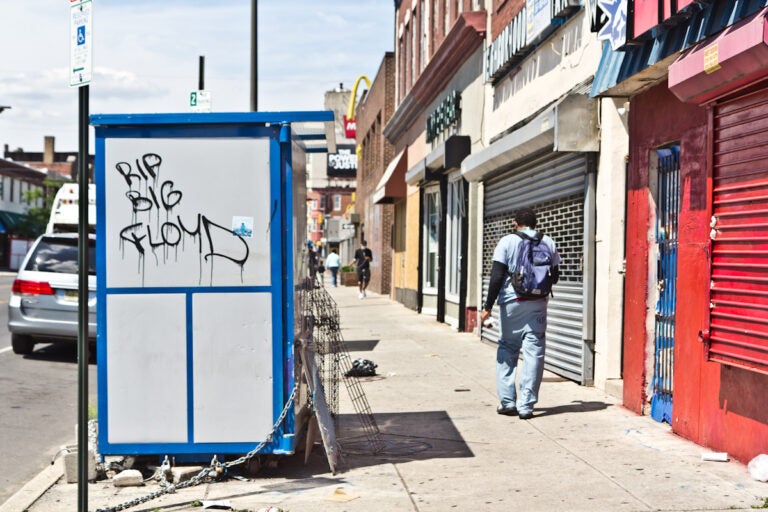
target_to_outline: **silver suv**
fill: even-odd
[[[78,337],[78,234],[47,234],[39,237],[31,247],[22,264],[12,287],[8,315],[8,327],[12,337],[12,350],[18,354],[31,354],[36,342],[56,342],[61,341],[76,342]],[[95,237],[89,236],[89,297],[88,301],[89,317],[88,335],[91,342],[96,342],[96,314]]]

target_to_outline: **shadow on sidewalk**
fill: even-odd
[[[578,400],[565,405],[561,405],[552,407],[535,407],[534,412],[534,417],[540,417],[559,414],[591,412],[604,410],[613,405],[611,404],[599,401],[584,401]]]
[[[411,460],[426,460],[440,458],[468,458],[474,455],[455,426],[446,411],[424,411],[420,412],[390,413],[377,413],[375,417],[384,443],[384,451],[374,455],[356,414],[347,414],[339,415],[339,441],[342,446],[342,452],[350,456],[350,465],[357,467],[379,464],[382,458],[402,457]]]
[[[376,339],[372,339],[368,340],[345,340],[346,347],[349,352],[368,351],[373,351],[378,344],[380,340]]]

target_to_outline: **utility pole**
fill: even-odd
[[[198,91],[202,91],[205,89],[204,85],[205,77],[204,79],[205,73],[205,57],[201,55],[199,58],[199,74],[198,87]]]
[[[79,99],[78,130],[79,145],[78,150],[79,220],[78,233],[78,390],[78,512],[87,512],[88,508],[88,437],[88,393],[89,389],[88,370],[90,355],[88,334],[89,322],[89,312],[88,308],[89,288],[88,278],[89,258],[88,250],[89,246],[89,151],[89,84],[78,88]]]
[[[250,89],[251,93],[250,98],[250,111],[258,111],[258,28],[257,24],[258,18],[258,0],[252,0],[252,4],[251,13],[252,17],[251,22],[251,66]]]

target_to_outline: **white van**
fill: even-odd
[[[75,183],[66,183],[56,193],[52,206],[49,222],[46,229],[46,234],[72,232],[78,232],[79,210],[79,184]],[[96,191],[95,184],[89,184],[88,211],[88,231],[92,233],[95,232],[95,222],[96,218],[95,205],[95,199]]]

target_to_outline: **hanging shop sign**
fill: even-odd
[[[428,143],[432,141],[450,126],[458,122],[461,114],[461,96],[459,92],[454,90],[448,95],[428,117],[426,121],[426,140]]]
[[[602,24],[598,30],[598,40],[608,41],[615,52],[626,44],[627,40],[627,0],[597,0],[591,3],[597,4],[594,8],[603,15]],[[597,12],[593,20],[597,17]]]

